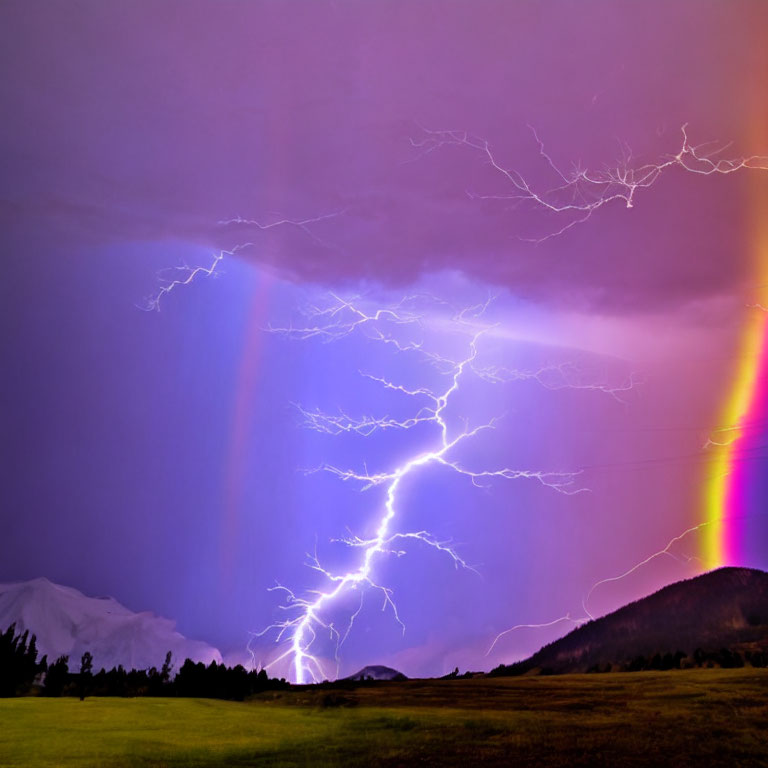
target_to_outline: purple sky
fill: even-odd
[[[414,146],[431,130],[462,129],[488,140],[501,161],[541,186],[554,180],[528,126],[534,127],[557,166],[602,168],[628,147],[641,162],[677,153],[686,121],[693,141],[732,141],[727,157],[768,153],[764,39],[768,8],[761,0],[721,2],[185,2],[4,2],[0,11],[0,110],[2,255],[2,521],[0,581],[41,576],[178,619],[180,631],[236,653],[249,635],[278,618],[275,579],[300,591],[317,583],[303,562],[315,545],[334,568],[345,557],[328,540],[375,519],[382,499],[326,476],[297,472],[324,462],[387,468],[419,445],[419,435],[333,438],[301,429],[293,404],[383,415],[403,404],[360,380],[359,369],[412,383],[433,375],[420,364],[355,335],[333,344],[302,343],[258,329],[296,319],[300,307],[327,301],[327,292],[364,293],[371,308],[421,289],[459,306],[498,296],[488,316],[503,329],[483,350],[487,362],[528,369],[544,364],[578,364],[585,381],[617,385],[633,373],[637,384],[621,401],[591,388],[550,390],[530,380],[486,389],[475,381],[455,404],[457,417],[507,417],[463,459],[482,463],[577,470],[588,493],[568,497],[534,483],[501,481],[482,491],[462,479],[426,472],[403,496],[403,519],[453,541],[480,574],[454,570],[451,560],[417,548],[405,557],[382,559],[377,575],[395,590],[406,635],[373,598],[343,648],[342,673],[368,663],[393,663],[412,675],[485,667],[529,653],[567,627],[513,633],[487,658],[483,655],[494,635],[513,625],[582,615],[581,599],[595,581],[623,572],[702,519],[701,490],[708,457],[702,450],[730,384],[744,312],[757,290],[748,257],[748,202],[758,171],[703,178],[674,169],[638,196],[634,209],[608,205],[584,224],[541,244],[526,242],[562,225],[529,207],[475,197],[507,193],[503,179],[472,149],[449,145],[423,155]],[[606,611],[668,581],[696,573],[699,546],[694,536],[677,552],[594,594],[591,611]],[[215,279],[201,278],[163,298],[159,314],[136,308],[158,290],[158,269],[211,263],[211,254],[247,240],[254,246],[224,260]],[[306,230],[216,223],[234,218],[303,220],[336,213]],[[748,565],[768,566],[764,523],[755,526]],[[433,341],[460,355],[467,340],[435,332]],[[256,648],[268,660],[268,641]]]

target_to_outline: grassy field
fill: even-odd
[[[246,703],[185,699],[52,699],[30,698],[0,700],[0,767],[45,766],[320,766],[471,766],[475,765],[550,766],[728,766],[768,766],[768,670],[700,670],[602,675],[403,682],[332,692],[308,689],[268,695]]]

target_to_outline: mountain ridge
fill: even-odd
[[[607,615],[588,622],[542,648],[529,658],[510,665],[502,665],[491,671],[491,675],[524,674],[538,669],[553,673],[584,672],[598,668],[628,668],[637,658],[680,653],[684,657],[691,656],[698,650],[712,654],[724,649],[730,653],[768,653],[768,573],[751,568],[725,567],[668,585]]]

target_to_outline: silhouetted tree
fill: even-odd
[[[173,668],[172,657],[172,652],[169,650],[166,655],[161,671],[161,679],[163,683],[168,683],[170,680],[170,674]]]
[[[127,672],[122,665],[118,665],[107,672],[105,676],[106,695],[115,696],[125,696],[130,695]]]
[[[0,637],[0,696],[6,697],[28,693],[36,679],[46,669],[47,665],[45,656],[39,663],[37,659],[36,637],[27,631],[19,635],[16,634],[16,625],[12,624]]]
[[[153,667],[148,670],[125,670],[121,665],[108,670],[102,668],[94,676],[92,654],[87,651],[82,654],[79,673],[71,673],[68,666],[69,656],[61,656],[48,667],[45,656],[37,662],[36,638],[27,631],[21,634],[16,634],[16,626],[12,625],[0,635],[0,697],[28,694],[43,671],[42,695],[47,696],[78,695],[82,701],[88,696],[188,696],[239,700],[263,691],[289,688],[290,684],[283,679],[270,679],[265,669],[248,672],[241,664],[231,668],[213,661],[209,666],[186,659],[177,675],[172,679],[172,652],[168,652],[160,669]]]
[[[289,684],[282,680],[270,679],[265,670],[247,672],[240,664],[232,668],[213,662],[207,667],[202,663],[195,663],[186,659],[173,682],[172,688],[177,696],[188,697],[219,698],[241,700],[252,694],[267,690],[288,688]]]
[[[91,653],[87,651],[82,654],[80,672],[78,678],[78,689],[80,700],[83,701],[90,690],[92,679],[92,674],[93,658]]]
[[[43,694],[46,696],[61,696],[70,680],[70,676],[68,668],[68,656],[63,655],[49,666],[44,679]]]
[[[459,675],[459,670],[458,666],[456,667],[455,667],[453,671],[441,677],[443,678],[440,679],[453,679],[458,677]]]

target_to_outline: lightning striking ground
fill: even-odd
[[[333,294],[329,306],[308,308],[304,324],[268,327],[270,331],[297,340],[319,339],[324,342],[333,342],[355,333],[403,353],[415,355],[445,379],[444,387],[434,388],[425,386],[407,387],[382,376],[361,372],[362,376],[415,402],[414,412],[404,418],[368,415],[354,416],[342,410],[334,414],[295,405],[304,427],[329,435],[353,433],[366,437],[386,430],[408,430],[421,425],[431,426],[435,434],[430,448],[416,452],[392,469],[379,472],[351,469],[324,464],[309,472],[327,472],[364,490],[381,486],[386,494],[373,537],[351,536],[335,540],[361,552],[357,567],[340,574],[322,567],[316,554],[308,556],[308,566],[322,575],[329,584],[328,588],[301,595],[279,583],[274,589],[284,592],[287,599],[281,607],[294,615],[272,624],[253,636],[262,637],[270,632],[284,648],[267,666],[289,661],[295,682],[316,682],[328,676],[313,646],[321,632],[334,641],[337,666],[339,651],[362,607],[366,588],[381,591],[384,608],[390,608],[396,620],[405,629],[391,591],[374,579],[375,564],[380,556],[406,554],[400,547],[412,542],[422,543],[449,557],[457,568],[475,570],[453,547],[427,530],[410,531],[399,528],[402,486],[406,478],[433,464],[468,478],[475,486],[482,487],[495,480],[530,480],[561,494],[575,494],[588,490],[577,484],[578,472],[514,468],[476,469],[465,466],[456,455],[456,450],[472,438],[495,427],[497,419],[455,431],[449,425],[448,415],[454,397],[467,377],[474,376],[490,384],[532,380],[550,389],[575,388],[599,391],[619,400],[619,395],[635,385],[633,377],[616,387],[578,382],[574,364],[524,371],[481,364],[479,357],[482,340],[497,327],[482,320],[491,300],[451,313],[451,324],[465,339],[465,354],[456,360],[426,348],[422,339],[402,338],[395,329],[419,330],[431,324],[429,314],[416,308],[424,301],[450,306],[428,295],[408,295],[395,304],[371,309],[359,298],[345,299]],[[360,607],[348,619],[345,627],[337,626],[329,615],[335,602],[349,593],[360,590]]]
[[[474,484],[481,487],[494,480],[531,480],[557,492],[571,494],[586,490],[576,485],[576,472],[509,468],[475,470],[466,466],[455,456],[456,449],[482,432],[494,428],[496,420],[452,432],[447,419],[452,399],[466,377],[473,374],[489,381],[487,370],[478,366],[479,346],[483,338],[495,326],[479,324],[477,320],[487,307],[487,302],[454,314],[453,320],[468,337],[465,356],[454,360],[425,349],[422,342],[402,340],[382,327],[386,322],[399,326],[421,326],[426,317],[413,309],[414,297],[407,297],[394,306],[367,310],[362,302],[334,297],[330,307],[311,309],[308,314],[314,321],[302,326],[272,327],[272,331],[296,339],[319,338],[329,342],[358,331],[370,339],[392,346],[399,352],[413,353],[437,369],[445,378],[445,386],[440,389],[425,387],[409,388],[379,376],[362,374],[387,389],[398,392],[418,403],[415,414],[403,419],[370,416],[354,417],[346,413],[328,414],[296,405],[306,427],[328,434],[355,433],[367,436],[379,431],[393,429],[406,430],[425,423],[433,427],[435,435],[432,447],[414,454],[393,469],[376,473],[338,467],[326,464],[312,471],[326,471],[363,489],[379,486],[385,488],[385,498],[374,536],[367,538],[352,536],[338,541],[362,551],[358,566],[344,573],[333,573],[320,565],[316,555],[310,557],[309,566],[324,576],[330,584],[329,589],[301,596],[281,585],[275,588],[285,591],[287,598],[283,608],[297,614],[268,626],[258,636],[274,630],[277,642],[288,646],[270,665],[290,659],[295,682],[319,681],[327,675],[312,647],[321,630],[336,640],[337,651],[348,634],[359,610],[350,617],[345,628],[338,628],[327,615],[334,602],[344,593],[360,589],[368,588],[378,589],[398,622],[402,623],[391,591],[374,580],[374,566],[380,555],[405,553],[398,546],[417,541],[450,557],[457,568],[472,568],[451,545],[425,530],[414,531],[402,530],[396,526],[401,500],[401,487],[405,479],[429,465],[440,466],[467,478]],[[495,374],[495,381],[535,378],[535,374],[514,376],[510,370],[508,375]]]
[[[425,348],[423,341],[403,340],[390,331],[392,327],[421,328],[429,318],[413,306],[423,296],[407,296],[394,305],[369,310],[360,299],[343,299],[333,293],[330,306],[310,307],[304,324],[265,329],[298,340],[336,341],[356,333],[400,352],[415,354],[447,378],[445,388],[407,387],[382,376],[361,372],[364,377],[419,403],[411,415],[405,418],[369,415],[353,416],[340,409],[335,415],[295,403],[304,427],[330,435],[353,433],[366,437],[386,430],[408,430],[421,425],[433,426],[436,438],[430,449],[416,453],[392,469],[375,473],[325,464],[310,471],[324,471],[364,489],[383,487],[386,499],[376,521],[375,535],[365,538],[352,535],[336,540],[361,552],[357,567],[339,574],[322,566],[316,553],[309,557],[308,566],[322,575],[329,587],[301,594],[280,584],[273,588],[286,594],[282,609],[292,614],[255,635],[260,637],[272,632],[284,649],[268,666],[289,659],[296,682],[318,681],[328,676],[313,646],[322,632],[335,641],[336,657],[362,608],[366,589],[377,590],[404,630],[391,589],[375,581],[375,564],[381,555],[404,555],[403,545],[416,540],[450,557],[457,568],[472,568],[451,545],[425,530],[410,531],[398,529],[402,483],[425,466],[438,465],[466,477],[481,488],[494,479],[531,480],[559,493],[572,494],[586,490],[576,484],[577,472],[508,468],[474,470],[464,466],[454,455],[459,445],[496,426],[496,419],[453,433],[446,418],[452,399],[466,376],[473,375],[490,384],[532,380],[548,389],[577,388],[597,390],[623,403],[622,394],[634,388],[638,382],[634,374],[617,386],[580,383],[577,369],[570,364],[544,367],[531,372],[478,363],[478,346],[494,329],[477,321],[488,307],[488,301],[454,314],[452,319],[469,338],[466,354],[458,360]],[[425,131],[422,139],[411,142],[420,157],[445,146],[463,146],[477,152],[513,189],[506,195],[467,194],[473,199],[524,202],[564,219],[565,223],[537,237],[521,238],[537,243],[565,234],[570,229],[587,221],[598,209],[616,202],[632,209],[639,191],[650,188],[666,172],[674,167],[700,175],[729,174],[744,169],[768,170],[768,158],[758,155],[733,159],[721,158],[729,145],[691,144],[684,124],[679,151],[655,163],[634,164],[631,150],[626,147],[617,165],[597,172],[577,167],[567,174],[555,164],[535,130],[531,128],[541,158],[558,179],[555,186],[539,190],[515,170],[503,166],[487,141],[461,131]],[[595,582],[583,600],[584,618],[563,616],[545,624],[518,624],[495,637],[489,653],[503,636],[518,629],[545,627],[567,622],[577,625],[593,618],[586,605],[595,589],[604,583],[621,580],[660,556],[670,555],[673,544],[710,523],[702,523],[673,538],[665,547],[618,576]],[[212,276],[223,257],[257,245],[251,241],[218,253],[209,267],[180,268],[184,277],[168,280],[147,307],[158,310],[160,299],[178,286],[190,284],[198,275]],[[282,219],[269,224],[238,217],[218,223],[223,226],[251,227],[261,231],[276,227],[295,227],[325,247],[309,226],[341,214],[337,212],[301,221]],[[349,616],[345,626],[337,626],[329,613],[341,596],[357,591],[360,595],[360,607]]]

